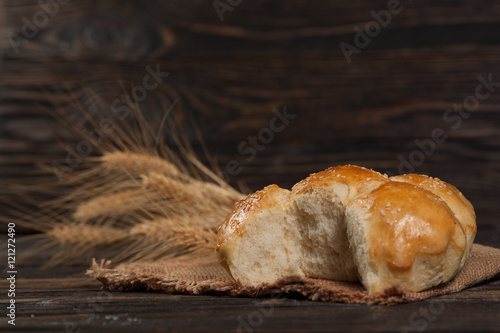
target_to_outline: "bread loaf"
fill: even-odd
[[[271,185],[246,197],[237,203],[219,228],[217,239],[216,252],[221,263],[236,280],[245,285],[257,286],[262,283],[272,283],[283,277],[293,275],[343,281],[360,281],[370,295],[396,286],[405,291],[418,292],[448,281],[454,277],[463,266],[472,246],[476,231],[475,213],[472,205],[455,187],[436,178],[413,174],[390,177],[362,167],[348,165],[333,167],[312,175],[296,184],[291,191]]]

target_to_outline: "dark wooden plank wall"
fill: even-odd
[[[62,280],[51,278],[44,278],[25,280],[20,278],[19,285],[29,297],[19,307],[20,315],[12,332],[133,332],[311,332],[444,332],[496,332],[500,327],[498,316],[500,310],[499,297],[500,281],[468,289],[460,294],[448,295],[429,301],[406,304],[392,307],[336,304],[281,298],[266,299],[262,298],[253,299],[213,296],[185,296],[138,292],[110,292],[99,290],[99,282],[75,276]],[[2,280],[0,284],[4,289],[8,284]]]
[[[60,157],[64,155],[55,143],[52,131],[71,141],[71,135],[61,129],[40,106],[46,104],[46,92],[57,91],[63,85],[81,93],[83,87],[90,87],[110,103],[124,92],[117,80],[122,79],[128,88],[142,84],[147,65],[170,73],[139,105],[156,122],[163,109],[179,98],[177,107],[195,119],[210,150],[224,170],[230,160],[237,160],[242,166],[241,173],[230,181],[243,180],[254,190],[272,182],[289,187],[309,173],[337,164],[354,163],[385,172],[398,173],[399,155],[408,159],[411,152],[419,149],[414,140],[429,139],[434,128],[443,128],[447,141],[436,144],[435,150],[415,171],[437,176],[456,185],[471,199],[477,210],[479,229],[478,239],[484,243],[500,245],[499,228],[496,218],[500,196],[500,86],[466,119],[455,113],[462,123],[443,120],[446,110],[474,95],[480,74],[500,82],[500,3],[492,0],[432,1],[401,1],[401,13],[391,15],[390,23],[358,54],[352,54],[351,63],[347,62],[339,46],[343,41],[354,46],[355,26],[364,29],[366,23],[374,19],[370,11],[387,10],[388,1],[242,1],[220,19],[211,1],[72,1],[58,6],[57,13],[44,24],[15,51],[8,37],[10,32],[23,37],[23,16],[32,23],[42,9],[36,1],[7,0],[2,3],[2,53],[0,84],[0,176],[3,183],[25,181],[34,157]],[[238,145],[268,126],[275,109],[284,107],[297,117],[249,162],[249,155],[238,153]]]
[[[36,0],[0,0],[0,161],[0,200],[10,193],[12,184],[35,183],[33,159],[55,160],[65,156],[52,133],[74,148],[79,140],[51,118],[45,108],[55,92],[65,88],[73,91],[74,98],[90,109],[92,102],[84,88],[92,89],[108,105],[135,86],[141,86],[149,66],[170,73],[139,105],[153,123],[158,122],[164,110],[177,100],[178,117],[189,128],[189,116],[196,120],[205,142],[223,170],[232,159],[241,163],[241,172],[229,180],[233,184],[242,179],[253,190],[273,182],[288,188],[308,174],[336,164],[355,163],[387,173],[399,173],[400,159],[421,150],[414,140],[429,140],[434,129],[441,127],[447,137],[414,171],[437,176],[456,185],[475,205],[478,218],[478,243],[500,247],[500,224],[497,219],[500,194],[500,86],[466,119],[455,112],[453,122],[443,118],[448,109],[475,95],[479,75],[500,82],[500,2],[492,0],[401,1],[402,9],[348,64],[339,46],[343,42],[354,45],[355,27],[363,28],[374,19],[370,11],[386,11],[389,1],[221,0],[234,5],[221,21],[211,1],[156,0],[60,1],[57,13],[45,21]],[[267,300],[132,293],[114,293],[103,301],[97,282],[82,278],[83,267],[62,267],[48,271],[39,270],[38,264],[46,260],[48,253],[37,253],[35,263],[21,266],[18,273],[17,320],[16,331],[122,331],[134,328],[140,331],[306,331],[315,330],[417,332],[428,330],[459,332],[498,330],[498,281],[434,300],[392,307],[332,304],[285,299]],[[296,117],[251,159],[247,150],[240,154],[238,146],[270,125],[274,108],[284,108]],[[23,36],[23,26],[36,19],[40,25],[15,51],[8,36]],[[259,319],[260,308],[271,305],[274,313],[257,326],[241,326],[242,321]],[[202,148],[192,130],[187,131],[197,150]],[[3,320],[2,328],[13,329]],[[4,280],[1,288],[8,289],[8,282]]]

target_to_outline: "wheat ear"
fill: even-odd
[[[245,196],[225,182],[216,169],[210,169],[200,162],[175,117],[167,118],[172,109],[166,111],[158,129],[154,129],[144,118],[139,109],[134,109],[130,121],[113,123],[115,130],[104,139],[97,149],[100,155],[86,158],[81,166],[62,176],[62,183],[38,189],[40,193],[50,194],[51,200],[39,205],[39,209],[23,216],[21,220],[27,225],[41,230],[43,234],[29,236],[40,240],[35,246],[59,249],[46,265],[70,263],[91,258],[104,252],[107,258],[123,263],[151,261],[174,257],[192,258],[213,255],[216,230],[235,202]],[[88,130],[83,130],[64,108],[56,108],[59,118],[84,139],[89,140]],[[101,118],[87,112],[78,104],[76,108],[94,129],[98,129]],[[106,109],[109,104],[103,103],[100,117],[107,119],[114,119],[111,111]],[[165,144],[164,136],[174,144],[173,148]]]

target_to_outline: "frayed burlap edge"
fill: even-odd
[[[91,269],[87,270],[87,275],[92,276],[103,283],[103,288],[110,290],[131,291],[148,290],[176,294],[203,295],[216,295],[258,297],[274,297],[278,296],[297,297],[304,297],[313,301],[391,305],[422,300],[433,297],[458,292],[470,286],[486,281],[500,274],[500,249],[474,244],[471,254],[463,268],[454,279],[447,283],[422,292],[414,293],[404,292],[396,288],[389,289],[382,293],[369,296],[360,284],[292,276],[286,277],[273,284],[263,284],[257,287],[245,286],[233,280],[229,275],[219,264],[214,255],[193,259],[172,259],[165,261],[146,264],[128,264],[112,269],[107,268],[110,263],[103,260],[99,265],[94,260]]]

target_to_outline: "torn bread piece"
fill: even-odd
[[[476,231],[475,214],[472,205],[455,187],[438,179],[420,175],[408,175],[388,177],[372,170],[351,165],[333,167],[311,175],[294,186],[291,191],[271,185],[246,197],[237,203],[219,228],[217,239],[216,251],[220,262],[236,280],[245,285],[256,286],[263,283],[273,283],[283,277],[295,275],[307,277],[352,282],[360,280],[370,295],[391,288],[399,288],[405,291],[418,292],[451,280],[463,266],[472,246]]]

